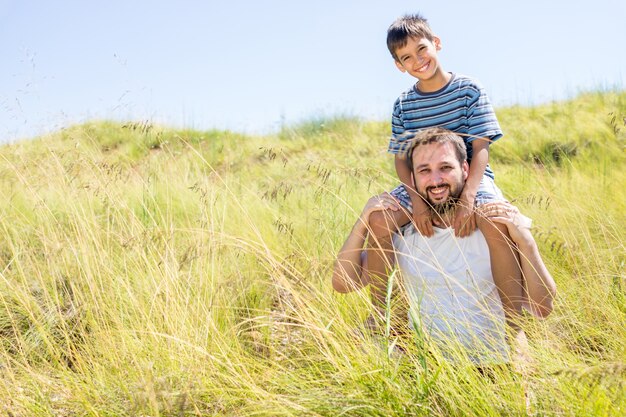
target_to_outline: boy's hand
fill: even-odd
[[[506,225],[509,234],[514,243],[519,244],[528,243],[534,240],[530,232],[530,228],[532,224],[532,220],[520,213],[518,208],[507,202],[502,202],[498,201],[484,204],[479,207],[478,212],[486,219],[495,223],[500,223]]]
[[[416,228],[420,234],[426,237],[430,237],[434,235],[431,214],[431,210],[420,196],[415,195],[411,195],[412,213],[412,220]]]
[[[474,201],[471,201],[462,195],[457,206],[456,212],[453,224],[453,227],[455,231],[455,236],[463,238],[468,236],[475,230],[477,226],[473,209]]]
[[[401,209],[401,207],[397,199],[387,192],[385,192],[379,195],[371,197],[366,203],[361,213],[360,218],[366,223],[368,223],[370,214],[376,211],[382,211],[386,210],[397,211]]]
[[[427,209],[420,212],[414,211],[412,216],[414,224],[420,234],[426,237],[430,237],[434,235],[432,223],[432,219],[430,215],[430,211],[431,210]]]

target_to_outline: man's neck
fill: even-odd
[[[434,212],[431,215],[432,220],[433,222],[433,226],[444,229],[452,226],[454,218],[454,210],[449,210],[442,214]]]

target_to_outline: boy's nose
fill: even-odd
[[[416,69],[420,68],[423,64],[426,58],[418,55],[414,61],[415,63],[414,68]]]

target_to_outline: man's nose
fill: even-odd
[[[442,172],[438,171],[433,171],[431,174],[431,181],[436,185],[440,184],[442,181],[443,177]]]

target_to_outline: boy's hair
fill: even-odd
[[[418,14],[406,14],[392,23],[387,32],[387,46],[393,58],[397,61],[396,50],[406,45],[409,38],[413,38],[418,39],[425,38],[430,41],[434,40],[434,35],[426,19]]]
[[[467,160],[467,153],[466,146],[462,138],[452,131],[438,127],[425,129],[417,133],[411,140],[411,144],[407,150],[407,163],[411,172],[413,172],[413,153],[418,146],[434,143],[438,143],[442,144],[449,143],[453,145],[458,160],[461,165]]]

